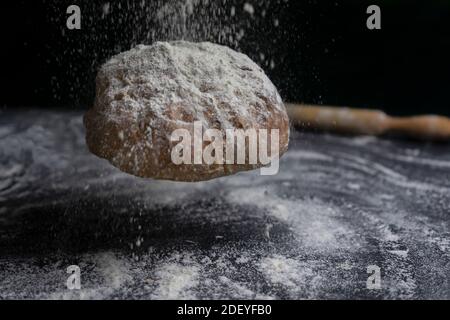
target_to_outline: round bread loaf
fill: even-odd
[[[106,159],[122,171],[141,177],[182,181],[201,181],[263,166],[262,162],[252,163],[230,163],[225,160],[212,163],[189,163],[175,164],[172,157],[173,148],[179,143],[170,137],[176,129],[185,129],[194,136],[194,123],[201,124],[203,132],[208,129],[219,129],[225,138],[226,129],[269,129],[279,129],[279,157],[287,150],[289,137],[289,122],[285,107],[275,87],[261,68],[245,55],[226,47],[207,42],[197,43],[177,41],[174,42],[158,42],[150,46],[140,45],[129,51],[118,54],[105,63],[98,72],[96,83],[96,94],[94,106],[86,114],[84,118],[87,144],[91,152],[98,156]],[[202,141],[202,149],[210,143]],[[248,149],[248,138],[245,143]]]

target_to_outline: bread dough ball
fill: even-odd
[[[175,164],[171,159],[172,149],[179,143],[171,140],[171,136],[175,129],[187,129],[194,137],[194,122],[201,123],[203,130],[212,129],[220,130],[225,139],[226,129],[279,129],[279,156],[287,150],[289,137],[289,122],[285,107],[275,87],[261,68],[248,57],[227,47],[207,42],[197,43],[176,41],[174,42],[158,42],[150,46],[140,45],[129,51],[118,54],[105,63],[98,72],[96,83],[96,94],[94,106],[86,114],[84,118],[87,144],[91,152],[100,157],[108,160],[120,170],[140,177],[184,181],[201,181],[261,167],[262,163],[229,164],[225,160],[210,164],[197,164],[191,163]],[[203,142],[201,147],[205,148],[209,143]]]

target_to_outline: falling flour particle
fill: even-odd
[[[243,8],[244,10],[245,11],[251,15],[253,16],[254,12],[255,12],[254,8],[251,4],[247,3],[245,3]]]
[[[110,4],[111,3],[108,2],[104,3],[104,4],[102,8],[103,13],[103,17],[107,16],[110,12]]]
[[[233,18],[234,17],[236,12],[236,9],[233,5],[230,10],[230,14]]]
[[[281,0],[270,0],[259,2],[257,7],[261,9],[261,15],[257,17],[255,8],[250,3],[240,4],[235,8],[230,1],[196,0],[160,0],[142,1],[106,1],[99,4],[95,1],[88,1],[83,4],[84,19],[90,26],[93,32],[86,32],[77,37],[68,37],[62,36],[57,39],[60,49],[55,51],[47,60],[48,64],[58,68],[63,76],[52,79],[52,93],[56,99],[64,99],[68,97],[60,90],[66,86],[70,87],[69,97],[73,99],[84,98],[85,93],[92,90],[90,79],[86,81],[99,67],[105,60],[117,53],[129,49],[138,44],[150,44],[160,41],[184,40],[195,42],[208,41],[225,45],[238,50],[247,50],[251,47],[250,55],[255,55],[259,52],[264,51],[277,59],[277,64],[281,62],[284,58],[281,53],[274,54],[274,48],[286,38],[279,36],[269,36],[262,42],[251,37],[255,32],[260,33],[271,32],[272,22],[267,24],[264,18],[265,12],[270,10],[271,6],[276,5],[287,8],[288,4]],[[52,23],[61,25],[60,33],[64,35],[67,31],[65,24],[59,24],[60,6],[55,2],[46,14],[46,18]],[[85,63],[74,63],[82,58]],[[100,8],[100,14],[98,18],[96,13]],[[250,35],[244,39],[243,33]],[[270,66],[266,63],[261,65],[265,67]],[[76,55],[78,59],[69,59]],[[105,33],[105,26],[110,31]],[[97,18],[103,20],[99,24]],[[89,71],[85,69],[88,64]]]

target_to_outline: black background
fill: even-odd
[[[257,10],[264,3],[268,9],[266,17],[251,20],[242,9],[242,1],[228,0],[223,6],[227,8],[236,5],[236,23],[249,24],[239,49],[257,61],[260,51],[276,60],[275,69],[262,65],[286,101],[364,107],[381,108],[392,114],[438,113],[450,115],[449,93],[450,85],[450,1],[441,0],[417,1],[358,1],[354,0],[320,1],[249,1]],[[164,40],[164,35],[158,35],[154,38],[146,36],[152,26],[141,10],[138,1],[110,1],[111,12],[107,17],[102,16],[102,7],[105,1],[74,0],[70,1],[38,0],[2,2],[1,34],[2,38],[1,61],[2,88],[0,98],[0,105],[5,108],[22,107],[85,109],[93,102],[95,71],[110,56],[142,42],[148,44],[156,40]],[[366,10],[369,4],[378,4],[382,11],[382,30],[367,30],[366,25]],[[70,31],[65,28],[67,16],[66,9],[69,4],[79,4],[82,15],[82,29]],[[274,27],[272,21],[279,18],[280,27]],[[155,2],[147,0],[145,6],[156,6]],[[215,35],[203,39],[217,41]]]

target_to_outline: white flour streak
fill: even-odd
[[[360,137],[355,137],[348,140],[352,143],[352,144],[360,146],[364,146],[372,143],[377,141],[378,139],[377,137],[373,136],[358,136]]]
[[[312,151],[303,150],[299,151],[289,151],[284,157],[285,159],[296,160],[310,160],[327,161],[331,161],[334,159],[333,158],[327,155]]]
[[[424,165],[429,166],[435,168],[441,168],[445,169],[449,168],[450,170],[450,161],[435,160],[435,159],[422,158],[414,156],[409,156],[398,154],[387,154],[383,156],[385,156],[390,159],[401,161],[414,164]]]
[[[346,166],[373,176],[375,176],[379,179],[384,180],[397,186],[424,191],[432,191],[440,193],[450,192],[450,188],[438,186],[424,182],[416,181],[408,179],[406,176],[387,167],[378,163],[376,163],[371,160],[365,159],[360,157],[342,153],[339,153],[339,157],[345,160],[345,166]]]
[[[388,252],[395,255],[399,256],[403,258],[407,258],[408,254],[408,250],[390,250],[386,251]]]

